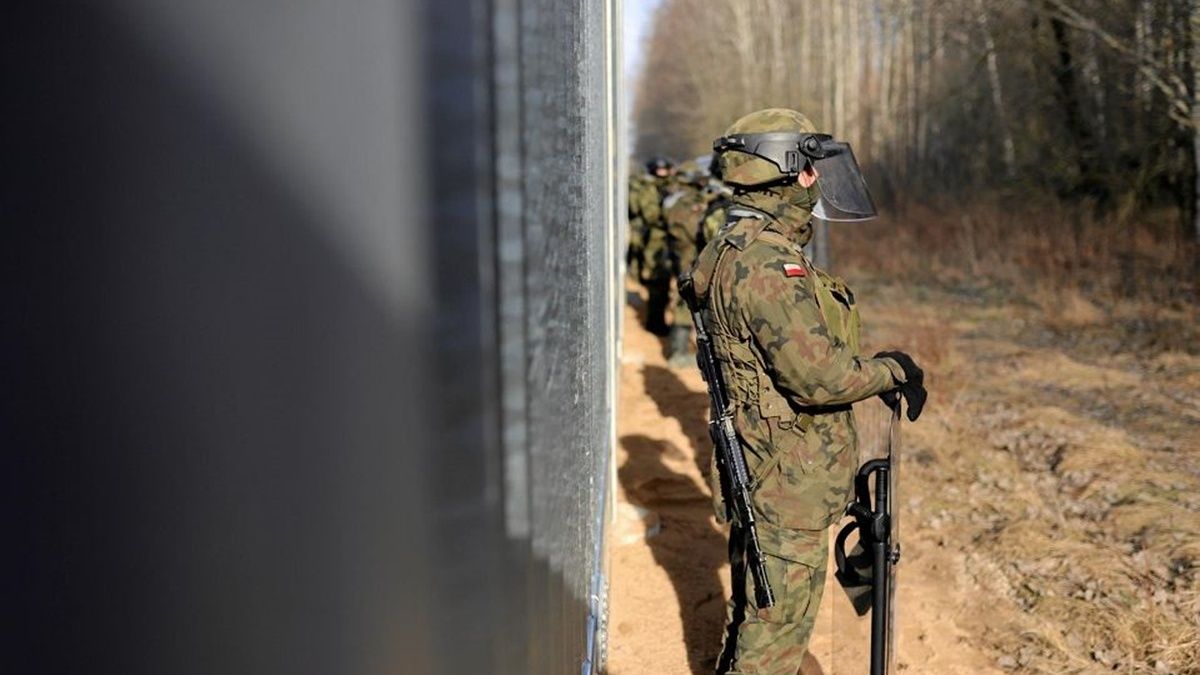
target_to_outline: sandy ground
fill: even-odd
[[[933,287],[882,283],[851,277],[863,310],[865,353],[891,347],[911,352],[926,369],[931,399],[920,421],[904,427],[901,499],[903,557],[900,568],[898,670],[916,673],[1093,673],[1200,674],[1200,325],[1195,310],[1094,303],[1077,296],[1038,296],[964,282]],[[630,294],[622,362],[618,457],[619,495],[613,536],[609,673],[710,673],[720,646],[729,582],[724,533],[712,516],[705,471],[711,450],[705,427],[707,400],[696,369],[672,370],[664,362],[662,341],[639,328],[637,293]],[[830,584],[811,650],[825,673],[865,674],[866,626],[830,608],[843,596]]]
[[[706,476],[711,448],[706,429],[706,394],[697,369],[674,370],[666,366],[662,341],[640,328],[634,302],[626,308],[626,335],[622,357],[618,463],[619,487],[612,550],[609,674],[615,675],[712,673],[720,648],[729,583],[725,531],[714,521]],[[993,657],[972,646],[962,623],[980,605],[963,601],[970,589],[948,588],[964,561],[930,540],[906,538],[899,601],[902,608],[898,648],[899,670],[924,673],[997,673]],[[806,672],[864,673],[869,634],[865,621],[851,616],[831,575],[810,650],[821,670],[806,665]]]

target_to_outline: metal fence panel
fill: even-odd
[[[3,466],[12,567],[4,576],[20,672],[585,673],[598,666],[604,528],[613,433],[616,273],[615,1],[443,0],[418,5],[390,0],[46,2],[15,9],[0,43],[9,111],[2,133],[5,326],[1,339]]]

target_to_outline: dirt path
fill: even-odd
[[[618,458],[619,478],[617,521],[613,539],[609,671],[612,675],[711,673],[720,647],[729,582],[725,534],[713,517],[705,472],[711,450],[705,424],[707,403],[701,379],[696,369],[674,370],[666,365],[661,341],[640,328],[633,307],[626,307],[626,335],[622,363]],[[981,604],[963,601],[971,590],[954,586],[962,575],[963,557],[937,545],[936,541],[911,536],[905,540],[904,575],[899,597],[903,612],[898,652],[900,669],[920,673],[995,673],[994,659],[968,642],[962,625]],[[827,674],[866,672],[852,660],[867,647],[866,624],[837,615],[836,626],[840,636],[836,656],[831,637],[836,624],[826,601],[810,650]],[[836,585],[827,586],[827,598],[840,591]]]
[[[931,399],[920,422],[904,427],[901,510],[903,550],[898,651],[900,670],[918,673],[1145,673],[1200,674],[1200,325],[1195,307],[1097,306],[1076,295],[1022,297],[994,287],[884,285],[852,278],[864,309],[866,353],[893,346],[911,352],[926,369]],[[707,465],[706,400],[698,372],[667,368],[659,340],[641,330],[629,307],[621,377],[618,516],[612,551],[610,670],[614,675],[649,673],[709,673],[719,649],[728,581],[724,533],[714,522],[702,468]],[[811,650],[827,672],[857,675],[866,667],[847,667],[846,653],[866,648],[864,625],[830,618],[828,608],[841,589],[829,585]]]

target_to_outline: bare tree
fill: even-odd
[[[742,114],[767,105],[798,107],[824,129],[851,140],[884,197],[902,199],[931,183],[939,192],[1019,185],[1068,200],[1087,198],[1098,206],[1176,202],[1187,215],[1187,230],[1200,242],[1200,187],[1195,166],[1200,162],[1200,114],[1196,94],[1200,87],[1200,0],[663,0],[647,47],[645,71],[635,98],[640,153],[663,152],[678,156],[709,151],[713,139]]]
[[[995,106],[997,118],[1002,136],[1005,170],[1007,177],[1012,180],[1016,175],[1015,144],[1013,140],[1008,110],[1005,106],[1002,83],[1001,82],[995,43],[988,19],[988,10],[983,0],[976,0],[978,22],[984,41],[988,75],[992,100]]]

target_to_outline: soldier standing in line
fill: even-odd
[[[709,164],[709,181],[704,190],[708,195],[706,209],[702,215],[696,237],[696,245],[697,251],[703,250],[707,243],[715,238],[718,231],[723,227],[727,220],[727,211],[731,204],[732,190],[721,181],[718,158],[714,153]]]
[[[664,221],[667,229],[668,257],[671,279],[678,279],[679,275],[690,270],[698,252],[695,246],[695,229],[705,205],[703,187],[707,180],[696,160],[686,160],[677,167],[676,188],[664,199],[663,206]],[[670,301],[672,320],[668,343],[668,364],[674,367],[686,367],[695,363],[690,356],[689,343],[691,328],[690,313],[678,294],[673,294]]]
[[[691,271],[700,250],[698,243],[709,203],[717,198],[718,192],[713,186],[714,180],[709,172],[710,158],[702,157],[680,163],[678,173],[681,187],[665,199],[663,204],[664,217],[667,224],[672,278],[677,279]],[[682,298],[677,293],[672,302],[672,325],[668,345],[668,364],[676,368],[684,368],[695,364],[690,352],[691,320],[690,311]]]
[[[646,329],[659,336],[665,336],[669,330],[665,320],[665,311],[669,297],[670,285],[670,275],[667,245],[667,234],[662,212],[663,199],[670,190],[674,171],[673,163],[662,157],[655,157],[647,163],[647,174],[631,182],[629,195],[630,213],[636,216],[637,220],[631,219],[631,245],[630,256],[636,256],[634,263],[637,267],[638,279],[647,290],[648,297],[645,324]],[[638,229],[636,233],[632,229],[636,225]]]
[[[657,220],[661,215],[661,197],[658,180],[670,174],[671,168],[670,163],[665,159],[656,157],[645,164],[631,167],[627,185],[627,213],[629,229],[629,235],[626,259],[629,272],[637,280],[641,280],[641,264],[645,245],[647,221]]]
[[[644,230],[645,224],[642,214],[642,195],[645,185],[651,182],[650,175],[644,172],[641,166],[631,165],[627,183],[627,212],[628,234],[626,257],[627,272],[634,279],[639,279],[640,262],[644,245]]]
[[[917,419],[926,397],[922,370],[903,352],[882,352],[869,359],[859,355],[859,319],[853,294],[843,282],[814,267],[800,248],[811,238],[813,212],[828,220],[862,220],[875,214],[850,147],[816,131],[807,117],[788,109],[766,109],[740,118],[715,144],[723,181],[734,189],[728,222],[702,251],[691,276],[703,317],[710,331],[754,489],[753,497],[758,533],[776,603],[771,608],[756,608],[751,577],[745,573],[741,536],[730,536],[735,594],[728,607],[728,625],[718,673],[794,675],[803,660],[825,584],[829,526],[839,518],[849,500],[858,460],[852,403],[893,391],[906,398],[909,420]],[[718,518],[725,519],[717,486]]]

